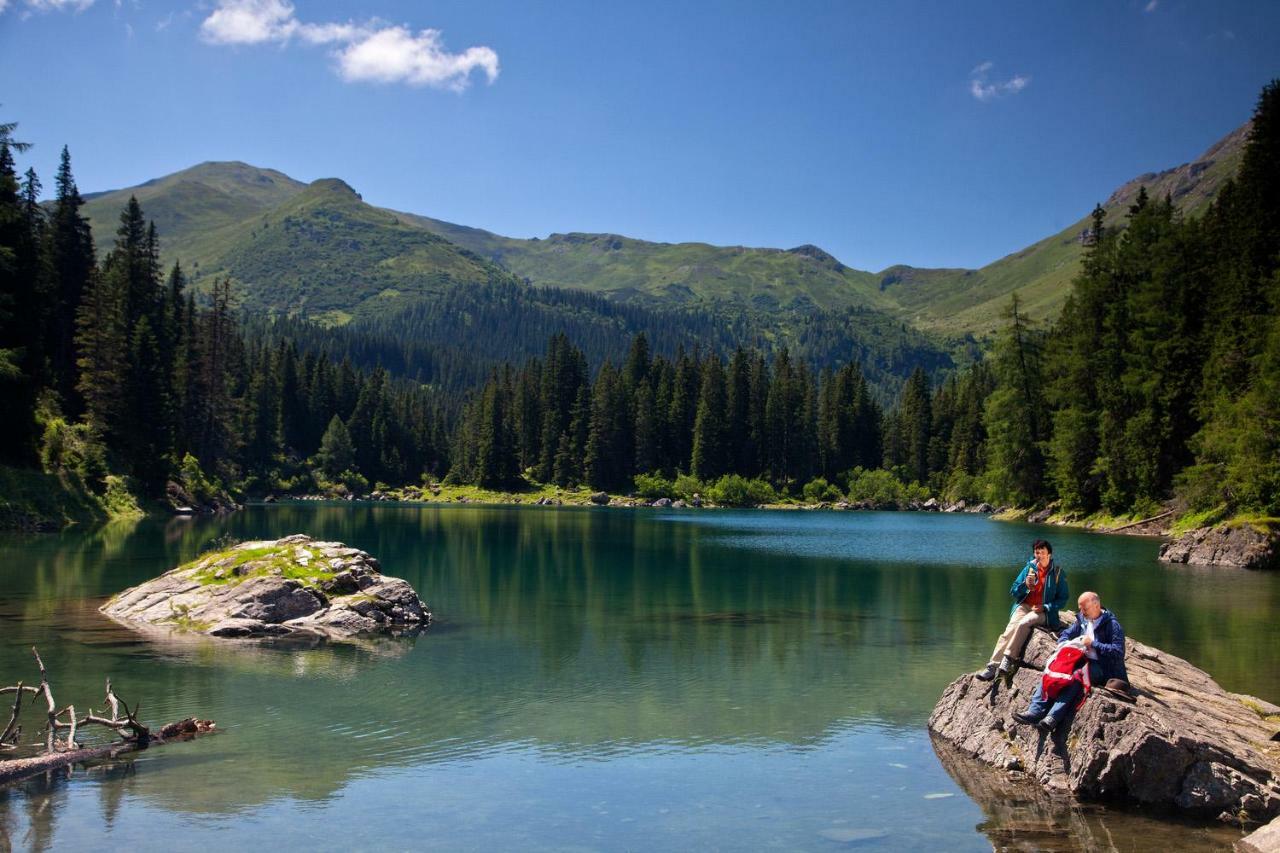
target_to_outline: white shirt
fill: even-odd
[[[1095,628],[1101,617],[1101,613],[1099,617],[1092,620],[1086,620],[1083,636],[1089,638],[1089,643],[1085,648],[1086,656],[1092,660],[1097,660],[1098,656],[1096,651],[1093,647]]]

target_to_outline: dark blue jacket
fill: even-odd
[[[1093,642],[1091,647],[1097,654],[1096,666],[1103,680],[1114,678],[1128,681],[1125,663],[1125,636],[1122,626],[1110,611],[1104,609],[1095,628]],[[1061,633],[1059,637],[1059,644],[1083,637],[1087,621],[1078,612],[1076,622]]]
[[[1058,612],[1067,602],[1069,595],[1066,573],[1055,561],[1051,559],[1046,578],[1043,593],[1043,601],[1045,609],[1046,627],[1057,628],[1060,624]],[[1027,574],[1037,565],[1034,556],[1028,561],[1011,586],[1010,593],[1014,600],[1010,613],[1010,618],[1029,593],[1026,583]]]

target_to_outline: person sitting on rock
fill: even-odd
[[[1082,662],[1087,661],[1089,683],[1098,685],[1111,684],[1116,680],[1127,683],[1127,672],[1125,664],[1125,637],[1122,626],[1111,612],[1103,608],[1096,592],[1086,591],[1079,596],[1076,622],[1061,633],[1058,642],[1059,647],[1075,643],[1084,651]],[[1045,696],[1043,680],[1037,685],[1027,711],[1012,714],[1017,721],[1037,726],[1046,731],[1051,731],[1073,712],[1081,699],[1084,688],[1082,678],[1070,679],[1052,698]]]
[[[1007,626],[997,642],[987,667],[975,675],[979,680],[990,681],[999,673],[1012,673],[1033,628],[1042,625],[1055,629],[1059,628],[1058,610],[1067,603],[1069,593],[1065,571],[1052,559],[1052,547],[1048,541],[1040,539],[1033,543],[1033,556],[1021,570],[1010,590],[1014,603]]]

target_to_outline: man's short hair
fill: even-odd
[[[1033,542],[1032,551],[1038,550],[1042,548],[1052,555],[1053,551],[1052,547],[1048,541],[1043,539],[1038,539]]]

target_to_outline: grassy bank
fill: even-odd
[[[55,531],[69,524],[103,522],[120,518],[140,517],[143,512],[124,478],[109,477],[105,494],[97,495],[76,475],[69,473],[47,474],[39,471],[0,466],[0,530],[26,530]]]

